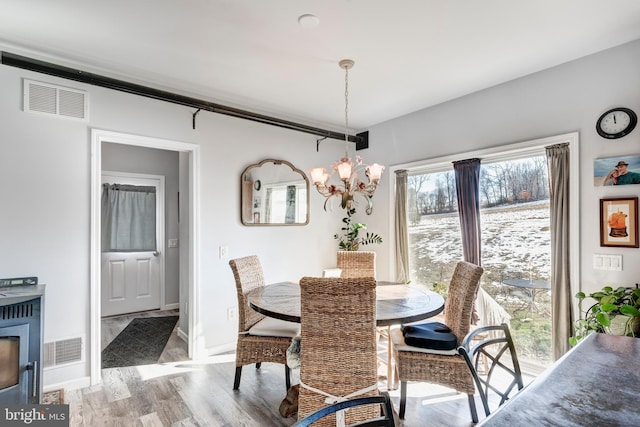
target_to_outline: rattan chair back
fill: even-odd
[[[460,345],[465,336],[469,333],[471,322],[474,303],[479,287],[479,280],[483,273],[483,269],[477,265],[464,261],[460,261],[456,266],[450,282],[444,309],[444,322],[452,331],[458,339],[458,345]]]
[[[254,255],[230,260],[229,263],[234,275],[236,286],[238,302],[238,312],[239,332],[247,332],[251,327],[264,318],[265,316],[250,308],[248,304],[247,295],[250,291],[256,288],[263,287],[265,283],[262,267],[258,257]]]
[[[298,418],[302,419],[307,415],[327,406],[325,402],[326,396],[308,388],[319,390],[331,396],[360,398],[379,394],[377,386],[376,319],[376,281],[372,277],[360,278],[319,278],[305,277],[300,280],[301,292],[301,381]],[[351,408],[346,414],[347,424],[369,419],[379,415],[379,408],[371,407]],[[318,421],[317,426],[336,426],[335,414]],[[355,392],[374,387],[369,391],[361,394],[349,396]]]
[[[337,268],[342,269],[341,276],[343,278],[368,277],[376,278],[376,266],[375,262],[377,253],[369,251],[337,251]]]

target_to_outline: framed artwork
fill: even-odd
[[[639,248],[638,233],[638,197],[631,197],[629,198],[612,198],[600,200],[600,246],[615,247],[626,247]]]
[[[631,184],[640,184],[640,155],[627,155],[622,156],[603,158],[594,160],[594,186],[613,186]]]

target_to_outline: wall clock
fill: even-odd
[[[637,116],[635,112],[628,108],[618,107],[609,110],[602,114],[597,121],[596,126],[596,130],[601,137],[609,139],[616,139],[628,135],[635,127],[637,123]]]

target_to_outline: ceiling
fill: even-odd
[[[345,76],[337,61],[347,57],[356,62],[349,74],[349,129],[358,130],[434,105],[640,38],[640,0],[431,0],[269,0],[0,0],[0,46],[2,50],[110,77],[300,123],[344,132]],[[314,14],[320,23],[311,29],[300,25],[297,18],[304,14]]]

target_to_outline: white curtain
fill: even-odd
[[[156,198],[155,187],[114,184],[103,184],[102,199],[102,252],[156,251]]]
[[[395,229],[396,245],[395,249],[396,273],[396,281],[400,283],[407,283],[410,281],[409,270],[409,257],[407,223],[407,182],[408,172],[405,170],[396,170],[396,187],[395,196],[396,200],[395,207]]]

